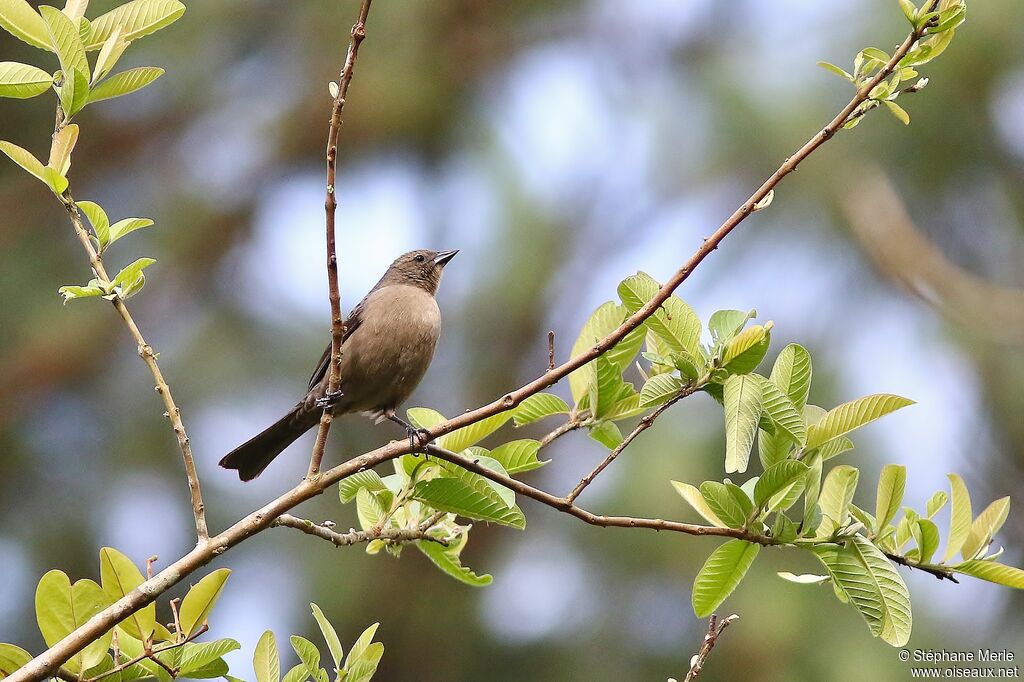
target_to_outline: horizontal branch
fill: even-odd
[[[959,581],[955,576],[954,571],[946,567],[933,564],[920,564],[912,561],[905,556],[888,552],[884,552],[885,556],[895,563],[902,566],[912,569],[920,570],[930,574],[941,580],[948,580],[959,585]]]
[[[402,543],[420,540],[427,540],[446,546],[450,544],[446,539],[429,535],[428,532],[434,524],[430,524],[425,528],[421,527],[415,528],[381,529],[377,531],[358,531],[352,530],[347,533],[339,533],[323,525],[287,514],[283,514],[270,525],[277,527],[286,527],[293,528],[302,532],[328,541],[338,547],[347,546],[379,540],[395,543]]]

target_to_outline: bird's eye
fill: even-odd
[[[425,261],[425,259],[424,255],[420,254],[419,254],[414,257],[415,262],[421,262],[421,263]]]

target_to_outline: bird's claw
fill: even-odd
[[[335,391],[331,392],[327,392],[323,397],[317,399],[315,403],[316,407],[322,409],[328,409],[334,407],[344,395],[344,393],[340,391]]]
[[[409,440],[410,447],[417,448],[421,448],[428,444],[431,440],[430,432],[426,429],[409,426],[406,429]]]

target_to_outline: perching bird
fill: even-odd
[[[441,316],[435,297],[444,267],[459,251],[416,250],[398,257],[375,286],[353,310],[347,320],[342,345],[339,394],[327,396],[331,348],[329,344],[310,379],[306,396],[284,417],[225,456],[219,466],[237,470],[241,481],[253,480],[290,444],[319,423],[324,407],[331,407],[333,414],[367,413],[379,422],[387,418],[406,427],[412,438],[413,428],[395,415],[395,408],[407,399],[423,377],[431,361],[441,330]]]

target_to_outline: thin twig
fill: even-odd
[[[565,498],[566,502],[571,504],[593,480],[625,450],[639,434],[648,429],[660,415],[677,402],[699,390],[701,384],[694,383],[685,387],[670,399],[661,405],[652,412],[641,419],[638,423],[610,453],[590,472],[585,476]]]
[[[246,516],[202,546],[198,546],[131,592],[97,614],[7,678],[6,682],[39,682],[52,673],[62,664],[120,621],[144,607],[183,579],[232,547],[269,527],[273,520],[340,481],[360,471],[394,459],[418,449],[403,438],[353,458],[322,473],[313,480],[306,479],[268,504]],[[608,350],[655,312],[691,273],[779,182],[820,146],[833,137],[853,110],[866,99],[871,89],[889,75],[922,34],[920,28],[911,33],[889,61],[854,97],[831,122],[781,165],[718,229],[666,283],[651,300],[623,322],[619,327],[591,348],[518,389],[488,404],[441,423],[429,430],[432,439],[514,407],[524,400],[553,384]],[[742,531],[649,519],[597,516],[511,478],[499,477],[499,482],[522,494],[532,497],[594,525],[647,528],[681,532],[689,534],[734,537],[757,542]],[[460,465],[494,480],[495,472],[451,453]]]
[[[181,452],[190,493],[197,537],[200,544],[205,543],[208,538],[208,531],[199,479],[195,465],[189,438],[169,386],[163,376],[157,362],[158,355],[146,341],[124,302],[119,296],[115,296],[111,301],[136,343],[139,355],[148,366],[155,382],[155,390],[162,397],[166,412],[164,413],[170,421]],[[89,258],[91,266],[98,278],[107,282],[111,280],[105,268],[101,257],[94,247],[89,234],[85,227],[78,207],[68,190],[61,197],[77,236]]]
[[[572,415],[566,422],[544,436],[540,440],[540,447],[543,448],[562,436],[581,427],[584,423],[578,416]]]
[[[722,633],[731,623],[740,617],[734,614],[718,622],[717,615],[713,614],[710,618],[707,634],[705,636],[701,647],[697,654],[691,659],[691,665],[684,682],[690,682],[696,679],[703,669],[708,657]]]
[[[548,335],[548,371],[555,369],[555,349],[554,345],[555,339],[555,333],[553,330],[549,330]]]
[[[97,676],[83,681],[84,682],[95,682],[126,669],[146,659],[151,659],[166,670],[174,677],[177,675],[177,671],[173,669],[163,662],[156,658],[157,654],[177,648],[191,642],[207,632],[209,628],[207,624],[203,624],[199,629],[184,640],[180,642],[175,642],[140,655],[126,662],[119,664],[110,670],[103,673]],[[76,682],[77,678],[71,677]]]
[[[353,531],[342,534],[314,522],[287,514],[283,514],[274,521],[271,525],[275,527],[287,527],[296,529],[308,534],[328,541],[339,547],[369,542],[375,540],[381,540],[397,544],[419,540],[427,540],[446,546],[450,544],[446,539],[428,535],[429,525],[427,529],[418,528],[384,529],[377,531]]]
[[[351,30],[351,37],[344,65],[341,72],[338,90],[333,101],[326,152],[326,187],[325,214],[327,257],[327,267],[331,316],[331,329],[332,347],[327,392],[328,396],[336,394],[340,386],[341,347],[345,332],[345,324],[341,308],[337,261],[335,219],[337,203],[336,198],[336,170],[337,148],[343,112],[360,45],[365,37],[365,25],[372,0],[363,0],[357,20]],[[306,478],[311,479],[319,475],[322,460],[334,412],[329,408],[324,408],[311,456]]]
[[[902,555],[886,552],[884,552],[885,556],[895,563],[902,566],[912,569],[916,569],[930,574],[941,580],[948,580],[959,585],[959,581],[955,576],[954,571],[946,567],[933,564],[922,564],[916,563]]]

